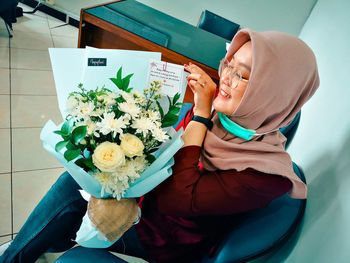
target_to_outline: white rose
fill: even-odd
[[[92,156],[93,164],[103,172],[113,172],[117,169],[116,168],[124,164],[125,162],[125,156],[120,146],[115,143],[108,142],[104,142],[100,144],[99,144],[95,150]]]
[[[131,157],[138,156],[142,156],[143,154],[144,146],[142,142],[139,138],[134,135],[130,134],[125,134],[121,136],[121,143],[120,145],[125,155],[131,158]]]

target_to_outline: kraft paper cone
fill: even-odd
[[[92,196],[88,204],[88,214],[89,218],[99,231],[104,234],[109,241],[112,242],[123,235],[133,224],[138,214],[138,207],[136,199],[132,198],[128,199],[122,199],[119,201],[115,199],[97,199]]]

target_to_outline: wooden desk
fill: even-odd
[[[190,61],[200,66],[218,83],[217,69],[220,59],[224,58],[226,41],[225,39],[203,30],[195,27],[173,17],[167,15],[152,8],[133,0],[121,0],[80,10],[81,11],[78,47],[83,48],[86,46],[91,46],[99,48],[124,49],[161,52],[163,61],[179,64],[188,64]],[[184,102],[193,102],[193,97],[192,92],[187,89]]]

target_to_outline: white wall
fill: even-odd
[[[277,30],[295,35],[298,35],[312,8],[316,0],[259,0],[261,1],[253,0],[194,0],[190,1],[186,0],[137,0],[143,3],[195,26],[196,26],[200,17],[202,11],[206,9],[239,24],[243,27],[249,27],[255,31]]]
[[[206,9],[239,24],[243,27],[249,27],[257,31],[276,30],[296,35],[298,35],[312,8],[316,0],[249,0],[194,0],[190,1],[186,0],[138,0],[138,1],[193,25],[196,26],[200,17],[202,11]],[[108,0],[54,0],[56,8],[67,13],[67,14],[76,19],[79,19],[80,9],[102,3],[109,2]]]
[[[285,262],[292,263],[296,262],[319,263],[335,262],[340,263],[350,262],[350,113],[350,14],[350,0],[319,0],[301,32],[300,36],[314,51],[318,61],[321,84],[319,89],[311,100],[303,107],[300,125],[289,151],[295,161],[304,169],[309,188],[309,195],[304,222],[297,242],[292,241],[267,262],[282,262],[282,258],[287,258]]]

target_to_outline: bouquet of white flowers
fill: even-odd
[[[163,71],[159,82],[156,74],[147,82],[144,69],[150,64],[150,59],[157,59],[161,54],[131,51],[111,50],[52,49],[50,51],[60,110],[64,119],[63,124],[57,125],[50,120],[46,123],[40,135],[44,148],[59,161],[84,191],[81,191],[83,197],[89,202],[88,209],[77,235],[76,241],[82,246],[99,248],[111,246],[140,215],[135,198],[144,195],[153,189],[172,174],[171,167],[174,163],[174,154],[184,145],[181,137],[183,130],[176,132],[171,128],[177,121],[185,86],[181,65],[174,65],[180,77],[178,82],[181,87],[182,97],[178,94],[162,97],[162,83],[170,84],[163,78]],[[80,69],[92,57],[100,57],[109,62],[109,67]],[[135,70],[135,80],[131,73],[123,77],[123,65]],[[80,76],[85,76],[76,89],[74,84]],[[116,71],[111,71],[111,67],[119,69],[115,77],[109,77]],[[92,72],[101,84],[97,84],[91,77]],[[71,64],[66,64],[66,59],[74,58]],[[91,83],[96,86],[101,87],[93,89]],[[143,89],[145,83],[149,83],[147,88]],[[113,199],[104,200],[106,198],[115,198],[121,201]],[[133,88],[128,86],[133,83]]]
[[[177,121],[181,105],[178,101],[180,95],[176,94],[172,100],[168,96],[169,110],[165,113],[158,100],[162,98],[160,91],[162,84],[158,81],[153,81],[148,88],[144,89],[144,92],[134,91],[128,86],[132,74],[122,77],[122,68],[119,68],[116,78],[109,79],[118,87],[119,92],[114,92],[105,88],[100,88],[88,91],[83,88],[82,84],[78,85],[80,90],[70,93],[67,107],[70,112],[60,130],[53,131],[63,138],[55,146],[56,153],[62,151],[67,162],[73,162],[87,172],[101,184],[101,197],[106,192],[120,200],[128,188],[155,159],[152,153],[156,151],[161,144],[170,138],[164,128],[174,125]]]

